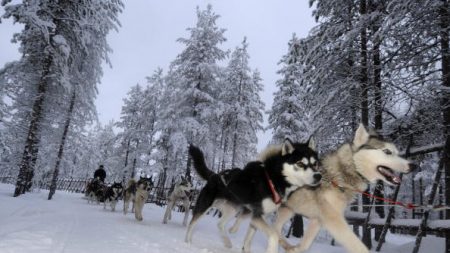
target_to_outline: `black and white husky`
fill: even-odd
[[[152,189],[154,185],[152,177],[141,177],[137,182],[132,179],[128,182],[128,185],[124,192],[124,207],[123,211],[126,216],[129,207],[129,203],[132,202],[132,212],[134,208],[135,218],[139,221],[143,221],[142,212],[143,208],[148,198],[150,190]]]
[[[107,202],[109,202],[111,207],[111,211],[113,211],[114,213],[116,205],[120,197],[122,197],[123,193],[123,188],[122,183],[120,183],[114,182],[113,184],[107,187],[104,193],[104,209],[106,209]]]
[[[184,210],[185,214],[183,222],[183,226],[186,226],[187,224],[189,214],[190,204],[190,196],[192,188],[191,184],[188,180],[183,177],[182,178],[181,182],[177,183],[174,188],[172,192],[169,195],[168,201],[165,213],[163,220],[163,224],[164,224],[168,223],[166,222],[171,219],[171,213],[177,202],[178,201],[182,201],[183,203]]]
[[[193,159],[194,166],[198,174],[207,181],[200,193],[193,211],[193,217],[188,227],[185,241],[191,244],[193,228],[203,214],[216,202],[226,201],[229,205],[245,207],[251,211],[251,219],[249,231],[256,229],[263,231],[268,237],[267,253],[275,253],[278,249],[278,235],[275,229],[266,223],[263,216],[277,210],[281,203],[285,201],[291,192],[304,185],[317,186],[321,180],[321,175],[318,171],[318,156],[315,151],[314,142],[311,140],[306,143],[293,143],[287,138],[280,149],[270,149],[260,161],[249,162],[242,171],[235,172],[227,179],[213,172],[206,166],[203,153],[198,147],[190,146],[189,152]],[[249,252],[249,248],[243,248],[244,252]]]

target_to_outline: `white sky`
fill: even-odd
[[[275,82],[278,78],[276,71],[280,68],[277,64],[287,49],[287,43],[294,32],[300,37],[305,37],[314,24],[310,9],[306,0],[122,0],[125,4],[125,9],[119,17],[122,25],[118,33],[112,31],[107,40],[114,51],[110,56],[113,69],[104,64],[104,73],[96,102],[99,118],[102,123],[106,123],[112,119],[116,120],[120,119],[120,113],[124,98],[130,87],[138,83],[145,84],[145,77],[150,76],[157,67],[161,67],[166,71],[170,63],[183,49],[183,45],[175,41],[177,38],[190,36],[185,28],[196,26],[196,5],[205,10],[208,3],[212,3],[214,12],[221,16],[218,21],[218,26],[228,30],[224,33],[228,41],[220,47],[225,50],[233,49],[240,44],[245,35],[249,44],[250,64],[252,69],[258,68],[261,73],[265,90],[261,96],[266,105],[266,110],[270,108],[274,91],[276,87]],[[10,20],[2,20],[0,27],[0,68],[7,62],[18,59],[17,45],[9,43],[13,33],[22,29],[17,25],[13,26]],[[259,134],[259,148],[264,147],[271,136],[271,131]]]

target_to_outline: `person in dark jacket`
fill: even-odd
[[[97,178],[99,178],[103,183],[106,177],[106,170],[105,172],[104,167],[103,165],[99,165],[99,167],[94,173],[94,179]]]

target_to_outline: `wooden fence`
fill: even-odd
[[[57,186],[56,190],[77,193],[85,193],[86,186],[90,179],[70,178],[63,178],[57,180]],[[171,187],[153,187],[148,198],[147,203],[155,203],[156,205],[163,206],[167,204],[168,193],[173,190],[173,186]],[[0,182],[7,184],[16,184],[16,178],[9,176],[0,177]],[[191,196],[191,208],[195,204],[195,200],[199,192],[199,189],[193,189]],[[43,183],[37,186],[39,187],[37,188],[49,190],[49,183]],[[181,210],[181,204],[178,208]]]

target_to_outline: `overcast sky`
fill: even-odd
[[[166,71],[170,63],[183,49],[183,45],[177,42],[177,38],[190,36],[186,28],[195,26],[196,20],[196,5],[205,10],[208,3],[212,4],[214,12],[220,15],[217,25],[228,30],[224,34],[228,41],[221,46],[222,50],[233,49],[240,44],[246,35],[249,44],[250,64],[252,69],[258,68],[261,73],[265,90],[261,95],[266,105],[266,110],[270,108],[274,91],[276,87],[275,82],[279,77],[275,72],[280,68],[277,64],[282,56],[287,50],[287,43],[294,32],[300,37],[305,37],[314,25],[314,20],[311,15],[307,0],[174,0],[123,0],[126,7],[119,17],[122,25],[118,33],[112,32],[108,38],[109,43],[114,51],[110,56],[112,68],[104,64],[104,73],[96,102],[99,118],[103,124],[113,119],[118,121],[124,98],[130,87],[138,83],[145,84],[145,77],[150,76],[157,67],[161,67]],[[0,25],[0,68],[7,62],[18,59],[17,45],[9,43],[13,33],[18,32],[21,28],[4,19]],[[270,131],[264,134],[260,133],[260,139],[259,148],[265,146],[271,135]]]

